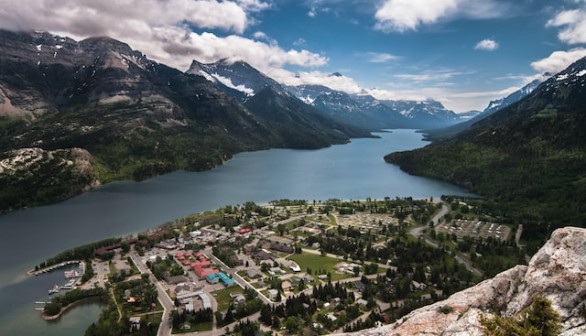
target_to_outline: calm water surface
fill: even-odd
[[[0,335],[82,335],[86,327],[98,318],[100,306],[92,304],[73,309],[58,323],[46,323],[37,316],[35,301],[47,301],[47,290],[57,283],[62,283],[62,272],[27,279],[23,274],[35,265],[64,249],[105,238],[139,232],[173,219],[197,212],[252,201],[260,203],[282,198],[316,200],[325,200],[330,198],[355,199],[394,197],[437,198],[443,194],[470,195],[466,191],[452,185],[406,174],[397,167],[384,162],[383,156],[391,152],[413,149],[425,145],[421,134],[411,130],[397,130],[390,133],[380,133],[381,139],[354,139],[352,143],[319,150],[293,150],[279,149],[239,154],[224,165],[208,172],[198,173],[176,172],[141,182],[116,182],[59,204],[25,210],[1,216],[0,259]]]

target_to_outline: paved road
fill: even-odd
[[[356,263],[361,264],[361,262],[359,261],[355,261],[348,259],[349,260],[344,260],[343,256],[335,255],[336,254],[327,253],[326,256],[329,257],[341,260],[341,261],[349,263]],[[321,252],[317,250],[309,249],[302,248],[302,251],[308,253],[314,254],[321,255]],[[377,263],[377,264],[380,268],[387,269],[391,267],[385,264]],[[363,262],[369,264],[374,262],[368,261]]]
[[[428,227],[425,225],[412,228],[409,233],[416,238],[423,238],[426,243],[431,246],[438,248],[441,244],[437,241],[432,239],[427,236],[423,235],[423,231]],[[463,265],[471,272],[476,275],[481,276],[483,274],[480,270],[473,266],[472,262],[465,255],[461,253],[456,251],[454,256],[455,256],[456,261]],[[432,219],[435,228],[438,224],[442,217],[449,212],[449,207],[445,204],[442,203],[442,208]]]
[[[220,266],[220,267],[225,273],[230,275],[242,288],[250,288],[254,289],[257,293],[258,297],[266,304],[273,306],[275,304],[270,300],[256,288],[248,284],[241,276],[237,274],[235,270],[231,268],[226,265],[220,260],[212,254],[210,249],[206,249],[201,251],[204,255],[214,262],[215,264]]]
[[[150,282],[154,284],[157,290],[158,294],[158,299],[164,309],[163,314],[157,335],[160,336],[166,336],[171,335],[170,312],[175,309],[174,304],[161,284],[154,276],[148,267],[144,263],[142,259],[135,252],[131,252],[129,255],[139,270],[141,274],[148,274]]]

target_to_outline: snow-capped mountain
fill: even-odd
[[[383,104],[391,108],[411,120],[413,125],[417,128],[439,128],[455,124],[461,121],[458,115],[454,112],[445,108],[441,103],[432,99],[428,99],[423,101],[399,100],[395,101],[389,100],[382,101]]]
[[[271,78],[265,75],[247,63],[242,61],[231,61],[224,59],[214,63],[204,64],[194,60],[186,73],[199,75],[204,77],[210,81],[216,84],[230,94],[240,99],[246,99],[268,87],[272,87],[280,90],[284,90],[283,86]]]
[[[298,98],[304,102],[308,104],[313,104],[317,97],[323,94],[339,92],[322,85],[300,85],[298,86],[287,86],[286,89],[287,91]]]
[[[401,128],[408,127],[409,120],[400,114],[387,107],[371,96],[351,96],[343,91],[327,91],[321,94],[313,101],[312,105],[319,110],[332,117],[351,124],[370,130],[378,130],[388,128]]]
[[[489,115],[520,100],[535,90],[543,81],[536,79],[518,90],[503,98],[491,101],[487,107],[483,112],[485,115]]]

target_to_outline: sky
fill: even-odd
[[[0,28],[14,30],[42,30],[79,40],[92,36],[109,36],[125,42],[154,60],[186,71],[192,60],[209,63],[223,59],[244,60],[274,79],[288,85],[321,84],[350,93],[368,93],[380,99],[435,99],[456,112],[485,109],[490,100],[503,97],[533,80],[562,70],[574,61],[586,55],[586,0],[274,0],[0,0]],[[331,76],[336,71],[344,76]]]

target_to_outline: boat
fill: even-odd
[[[64,274],[65,278],[69,279],[72,278],[76,278],[81,276],[81,273],[77,270],[67,270],[69,271],[65,271]]]
[[[60,287],[57,285],[54,286],[54,287],[48,290],[48,294],[51,295],[59,292],[60,291]]]

